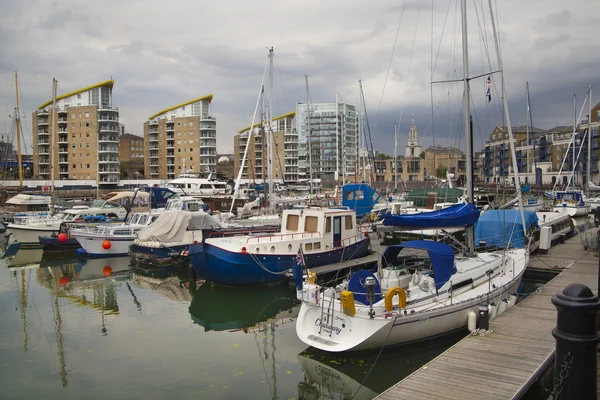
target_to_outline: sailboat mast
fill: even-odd
[[[274,83],[273,74],[273,59],[274,55],[272,46],[269,51],[269,76],[270,80],[269,85],[269,124],[267,133],[268,137],[268,178],[269,192],[268,190],[269,198],[269,209],[273,209],[272,205],[273,197],[273,178],[272,174],[273,170],[272,162],[273,154],[273,130],[272,132],[273,124],[273,81]]]
[[[528,180],[530,170],[529,155],[529,148],[530,144],[529,137],[529,105],[527,104],[526,126],[526,154],[527,152],[526,175],[526,176]],[[526,87],[528,92],[528,82],[526,82]],[[527,93],[527,102],[528,104],[528,95]]]
[[[591,129],[592,105],[592,87],[590,84],[589,91],[589,102],[588,125],[588,132],[587,136],[588,141],[587,146],[587,166],[586,177],[588,192],[589,190],[589,186],[592,181],[592,177],[591,172],[592,174],[591,163],[591,147],[592,143],[591,136],[592,138]]]
[[[575,186],[575,178],[576,148],[576,128],[577,122],[576,101],[576,95],[574,92],[573,97],[573,113],[574,111],[573,118],[574,116],[573,125],[573,152],[572,157],[573,161],[572,166],[572,177],[573,189]],[[571,183],[569,180],[569,184]]]
[[[17,166],[19,174],[19,185],[22,189],[23,185],[23,167],[22,163],[21,140],[20,138],[21,134],[20,114],[19,103],[18,78],[16,69],[14,73],[15,79],[16,100],[15,115],[15,120],[17,139],[17,158],[18,166]]]
[[[535,133],[533,130],[533,125],[532,120],[530,100],[529,87],[528,81],[526,82],[527,96],[527,116],[528,124],[529,124],[528,128],[531,128],[531,130],[533,138],[532,145],[533,143],[533,161],[534,167],[533,171],[535,175],[535,184],[537,185],[541,183],[539,181],[538,183],[537,174],[537,167],[536,154],[535,137]]]
[[[464,101],[464,122],[466,137],[466,179],[467,197],[469,202],[473,202],[474,198],[472,167],[472,162],[473,156],[472,149],[470,115],[470,102],[469,79],[468,53],[467,18],[466,0],[461,0],[462,26],[463,67]],[[474,251],[474,228],[471,226],[467,228],[467,247],[468,255],[472,255]]]
[[[312,153],[311,132],[310,109],[310,99],[309,95],[308,76],[309,75],[305,74],[306,89],[307,109],[307,120],[308,142],[308,148],[309,170],[309,182],[310,194],[314,193],[313,192],[313,186],[312,163]]]
[[[51,169],[50,173],[51,177],[51,193],[54,193],[55,185],[54,186],[55,163],[56,159],[55,154],[55,147],[57,124],[56,100],[57,86],[57,82],[55,78],[53,78],[52,101],[52,135],[50,145]]]
[[[398,179],[397,157],[397,153],[398,135],[398,124],[396,121],[394,124],[394,135],[395,139],[394,144],[395,142],[394,149],[394,189],[397,189]]]
[[[338,99],[338,95],[336,92],[336,117],[335,121],[336,125],[336,171],[334,175],[334,180],[338,181],[339,179],[339,138],[340,134],[339,129],[339,110]]]

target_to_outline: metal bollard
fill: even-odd
[[[580,284],[570,284],[563,291],[552,297],[552,302],[557,309],[557,327],[553,329],[552,333],[556,341],[553,399],[596,399],[597,387],[597,357],[596,346],[600,341],[600,337],[596,325],[596,317],[600,307],[600,301],[587,286]]]
[[[488,330],[489,330],[489,311],[488,306],[489,305],[485,304],[479,306],[479,329]]]

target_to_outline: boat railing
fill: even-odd
[[[338,248],[345,247],[358,242],[364,239],[368,239],[368,232],[364,231],[365,232],[360,232],[355,235],[351,236],[352,237],[345,238],[339,241],[334,241],[330,243],[330,247],[333,248]]]
[[[251,241],[255,241],[256,243],[278,241],[299,239],[319,237],[323,237],[320,232],[302,232],[298,233],[290,233],[274,235],[256,236],[248,237],[246,241],[247,244],[251,242]]]
[[[213,232],[208,235],[208,238],[217,238],[226,237],[241,236],[245,236],[253,234],[259,234],[263,233],[268,234],[275,234],[280,232],[280,228],[270,227],[268,228],[255,228],[235,230],[229,230],[218,232]]]

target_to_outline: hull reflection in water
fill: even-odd
[[[323,398],[340,399],[371,399],[406,377],[439,355],[464,337],[465,333],[456,333],[441,337],[433,341],[425,341],[406,346],[386,347],[378,358],[379,350],[360,351],[344,355],[322,351],[312,347],[306,349],[297,356],[304,373],[304,380],[298,383],[298,399],[319,399]]]
[[[171,300],[179,302],[190,302],[192,298],[190,291],[186,284],[187,276],[187,267],[179,265],[170,265],[152,264],[133,262],[131,268],[133,272],[132,279],[136,286],[142,288],[149,289]]]
[[[42,259],[43,251],[40,249],[19,249],[14,256],[8,256],[8,268],[20,267],[24,267],[30,265],[38,265]]]
[[[189,308],[190,314],[194,322],[203,327],[206,331],[247,330],[262,324],[282,319],[291,319],[298,315],[299,302],[296,298],[295,290],[286,285],[278,285],[259,287],[236,288],[228,287],[213,287],[205,283],[196,290]]]

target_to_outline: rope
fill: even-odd
[[[475,336],[485,336],[492,333],[494,331],[490,329],[489,330],[481,329],[474,329],[470,334],[470,335]]]

